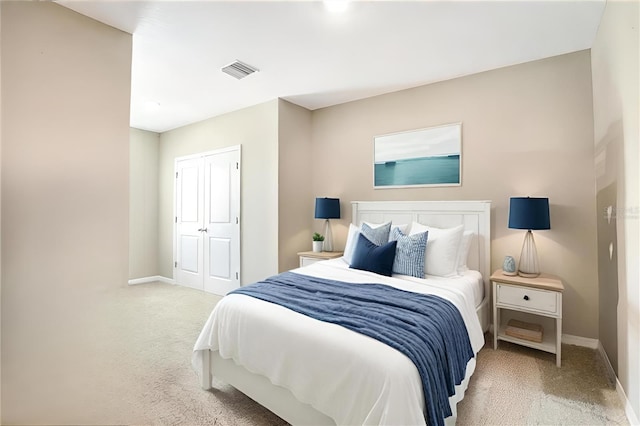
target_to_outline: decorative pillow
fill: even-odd
[[[373,228],[365,222],[363,222],[360,229],[361,234],[363,235],[373,243],[378,246],[381,246],[389,241],[389,235],[391,226],[391,222],[388,222],[378,227]]]
[[[380,246],[374,244],[362,234],[359,234],[353,255],[352,262],[350,268],[368,271],[387,276],[391,276],[392,274],[397,242],[393,241]]]
[[[406,235],[409,224],[401,224],[397,225],[392,222],[391,225],[388,241],[392,241],[391,235],[392,236],[393,229],[397,228],[401,231]],[[379,224],[367,222],[362,222],[367,224],[370,228],[378,228],[381,226],[385,226],[386,224],[387,223],[381,224]]]
[[[464,272],[468,271],[467,262],[469,252],[474,233],[471,231],[464,231],[459,248],[457,259],[457,263],[456,270],[459,275],[465,274]]]
[[[459,248],[464,228],[462,225],[446,229],[431,227],[413,221],[410,236],[422,232],[428,231],[428,239],[425,254],[425,274],[444,277],[448,277],[457,275],[457,261]]]
[[[343,257],[345,261],[349,264],[351,264],[354,250],[357,241],[357,237],[360,232],[359,228],[352,224],[350,224]],[[397,228],[406,234],[406,230],[408,226],[408,224],[395,225],[391,224],[391,230]],[[367,224],[369,227],[374,229],[374,231],[379,228],[388,225],[388,223],[382,224],[375,224],[367,222],[362,222]],[[391,232],[390,232],[388,241],[391,241]]]
[[[397,229],[403,233],[404,235],[408,235],[408,234],[407,230],[409,226],[408,224],[404,224],[396,225],[392,223],[390,232],[389,237],[389,241],[392,241],[392,232],[396,229]]]
[[[343,256],[345,261],[350,265],[351,264],[353,255],[357,241],[357,238],[360,233],[359,228],[350,223],[347,239]]]
[[[393,265],[393,273],[407,275],[419,278],[424,278],[425,253],[427,242],[428,232],[423,232],[416,234],[407,236],[398,228],[394,228],[391,233],[390,239],[397,241],[396,253]]]

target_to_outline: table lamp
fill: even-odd
[[[333,251],[333,242],[330,223],[329,219],[340,219],[340,203],[338,198],[316,198],[315,209],[315,219],[325,219],[325,225],[323,250],[329,252]]]
[[[512,229],[526,229],[527,231],[523,244],[520,258],[518,266],[518,275],[531,278],[537,277],[540,273],[537,251],[531,230],[546,230],[550,229],[549,203],[548,198],[510,197],[509,222],[508,227]]]

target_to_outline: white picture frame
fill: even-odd
[[[461,186],[462,180],[462,123],[452,123],[432,127],[383,135],[374,137],[374,150],[373,175],[374,189],[381,189],[415,187]]]

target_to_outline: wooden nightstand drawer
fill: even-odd
[[[558,303],[557,292],[546,291],[522,287],[517,287],[500,284],[497,287],[497,303],[500,305],[508,305],[535,311],[539,311],[554,314],[558,313]]]
[[[301,256],[300,259],[300,267],[302,267],[310,265],[314,263],[319,262],[324,260],[326,259],[317,258],[305,257]]]

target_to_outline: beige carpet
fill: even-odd
[[[116,290],[104,295],[101,311],[104,322],[93,331],[101,343],[75,377],[67,377],[70,385],[47,401],[24,401],[24,409],[13,407],[3,411],[3,423],[8,424],[97,424],[212,425],[281,425],[285,422],[226,384],[218,382],[214,391],[202,391],[190,364],[192,347],[212,308],[219,299],[215,296],[186,288],[156,283],[133,286]],[[626,424],[624,413],[613,386],[607,380],[602,362],[595,351],[571,346],[563,347],[563,368],[555,368],[554,356],[501,342],[498,352],[486,347],[480,352],[477,368],[466,397],[459,406],[459,425],[565,424],[569,425]]]
[[[492,335],[486,334],[487,345],[479,352],[477,368],[465,397],[458,407],[458,425],[605,425],[628,424],[623,408],[614,386],[608,377],[606,367],[598,352],[591,349],[569,345],[562,345],[562,368],[555,367],[555,355],[546,353],[505,342],[499,342],[498,350],[492,350]]]

